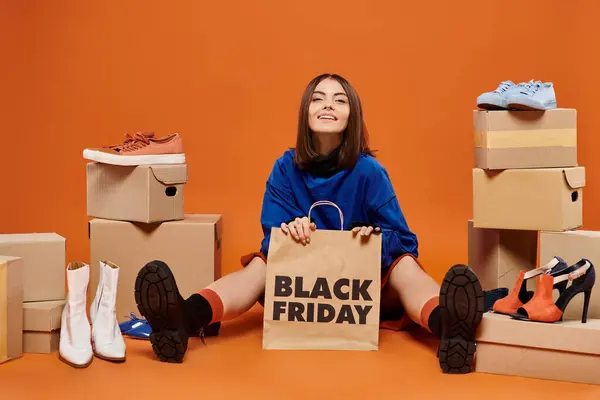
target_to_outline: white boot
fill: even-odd
[[[68,293],[67,302],[62,313],[59,350],[59,358],[66,363],[74,367],[81,368],[89,366],[93,359],[93,355],[90,336],[91,332],[90,326],[86,311],[87,290],[89,281],[89,266],[82,262],[72,262],[67,267],[67,281]]]
[[[95,297],[90,308],[90,317],[92,324],[92,338],[94,353],[100,358],[111,361],[124,361],[126,356],[126,346],[120,330],[116,315],[116,304],[118,279],[120,268],[116,264],[106,261],[99,261],[100,273],[99,282]]]

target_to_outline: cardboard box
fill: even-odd
[[[184,186],[187,181],[187,165],[183,164],[173,165],[129,166],[121,166],[97,163],[87,163],[87,216],[98,218],[149,223],[183,219],[184,213]]]
[[[23,348],[22,338],[23,324],[23,282],[25,262],[23,258],[0,255],[0,364],[21,357]]]
[[[514,230],[503,230],[480,228],[474,228],[472,220],[468,220],[468,264],[477,275],[484,290],[489,290],[502,287],[512,290],[521,270],[527,271],[536,268],[538,245],[538,232],[534,231]]]
[[[23,303],[23,353],[42,353],[47,354],[57,352],[59,343],[62,313],[66,304],[66,300],[58,300],[60,301],[37,302]]]
[[[587,258],[596,268],[600,268],[600,231],[578,230],[573,231],[559,232],[540,232],[540,260],[549,260],[554,256],[560,256],[570,265],[575,264],[583,258]],[[563,319],[568,320],[576,320],[581,318],[581,313],[583,306],[583,294],[580,294],[571,300],[564,313]],[[588,318],[596,318],[600,319],[600,289],[593,288],[588,311]]]
[[[570,321],[551,323],[536,323],[515,320],[505,315],[486,313],[477,332],[477,352],[475,366],[476,372],[592,384],[600,384],[600,328],[600,319],[589,319],[584,325],[579,321]]]
[[[147,263],[153,260],[161,260],[168,264],[175,276],[181,295],[187,297],[221,277],[221,253],[222,219],[220,215],[208,215],[190,214],[180,221],[165,222],[158,224],[143,224],[119,221],[96,219],[90,221],[89,228],[91,256],[89,293],[94,296],[97,288],[99,273],[99,260],[108,260],[120,266],[117,300],[117,317],[121,323],[132,312],[138,312],[134,296],[134,283],[140,269]]]
[[[66,300],[57,300],[59,301],[37,302],[27,302],[23,304],[23,331],[31,331],[50,332],[61,328],[61,319],[63,310],[66,304]]]
[[[32,331],[23,333],[23,353],[34,353],[49,354],[54,353],[59,349],[60,335],[60,330],[56,330],[51,332],[36,332]]]
[[[484,228],[524,230],[537,230],[562,231],[580,227],[582,223],[582,216],[583,188],[586,183],[585,167],[574,167],[572,168],[523,169],[513,169],[501,171],[487,171],[477,168],[473,168],[473,219],[475,227]]]
[[[66,239],[55,233],[32,233],[30,234],[0,234],[0,255],[20,257],[24,258],[24,271],[23,294],[25,302],[34,301],[44,301],[65,299]]]
[[[497,111],[475,110],[474,115],[475,147],[475,167],[490,170],[505,169],[571,167],[577,166],[577,112],[573,109],[555,109],[544,111]]]

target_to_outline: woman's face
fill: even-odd
[[[340,134],[346,129],[350,112],[350,108],[347,95],[342,86],[336,79],[328,78],[320,82],[313,93],[309,109],[309,114],[308,116],[310,129],[315,133],[320,134]]]

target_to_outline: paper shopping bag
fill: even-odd
[[[324,230],[317,227],[317,231],[312,231],[310,243],[306,245],[297,242],[289,235],[284,234],[280,228],[272,228],[267,263],[264,318],[263,349],[314,350],[378,350],[379,334],[381,263],[381,235],[373,234],[366,239],[349,231],[337,230]],[[328,202],[316,202],[311,208],[320,205],[336,205]],[[338,207],[342,228],[343,216]]]

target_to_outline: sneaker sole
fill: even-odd
[[[88,160],[108,164],[124,166],[153,165],[184,164],[186,160],[185,154],[168,154],[148,155],[128,156],[111,154],[100,151],[88,149],[83,150],[83,157]]]
[[[179,363],[183,362],[184,355],[187,349],[188,335],[182,323],[179,308],[179,302],[180,296],[174,276],[166,264],[160,261],[152,261],[144,266],[139,272],[135,284],[135,300],[139,311],[146,319],[152,328],[153,332],[150,336],[153,350],[160,360],[166,362]]]
[[[452,374],[465,374],[471,372],[476,349],[475,332],[483,317],[484,305],[484,297],[482,288],[476,275],[471,269],[463,265],[455,265],[446,274],[440,290],[440,309],[442,321],[442,335],[439,350],[439,361],[442,372]]]

